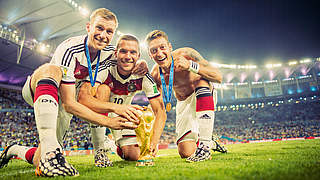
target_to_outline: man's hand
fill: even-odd
[[[131,123],[126,119],[120,116],[118,116],[116,117],[107,119],[106,122],[106,126],[110,128],[115,130],[128,129],[135,129],[139,126],[133,123]]]
[[[190,63],[188,59],[187,59],[183,56],[178,56],[180,57],[176,58],[174,62],[175,70],[178,71],[188,70],[190,65]]]
[[[138,111],[143,111],[143,108],[141,106],[137,105],[126,105],[122,104],[124,105],[116,105],[119,107],[115,108],[114,114],[115,113],[121,116],[122,116],[128,120],[129,121],[134,123],[138,125],[140,123],[139,120],[140,115]]]
[[[144,74],[148,73],[148,67],[146,61],[142,59],[138,60],[135,66],[132,71],[133,74],[142,75],[146,75]]]

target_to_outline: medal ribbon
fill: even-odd
[[[163,100],[165,104],[169,103],[171,102],[172,92],[173,81],[174,71],[174,60],[172,56],[172,61],[170,69],[168,90],[168,94],[167,91],[166,85],[165,81],[163,73],[162,74],[162,70],[159,66],[160,73],[160,76],[162,85],[163,95]]]
[[[92,69],[90,57],[88,45],[88,39],[86,39],[85,48],[86,55],[88,67],[89,75],[92,88],[93,87],[94,87],[96,80],[96,79],[98,72],[99,63],[100,59],[100,55],[101,51],[99,49],[97,56],[98,54],[98,57],[95,71],[94,78],[92,75]]]

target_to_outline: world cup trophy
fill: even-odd
[[[154,164],[152,152],[150,150],[151,141],[153,134],[153,130],[154,122],[155,120],[154,115],[151,109],[147,107],[144,107],[144,111],[143,109],[141,116],[139,118],[140,122],[139,127],[135,129],[136,135],[140,150],[140,155],[137,161],[136,166],[153,166]]]

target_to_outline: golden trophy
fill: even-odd
[[[140,122],[139,126],[135,130],[138,143],[140,150],[140,155],[137,161],[136,166],[153,166],[154,164],[152,152],[150,150],[151,141],[153,134],[153,128],[155,119],[152,111],[150,108],[144,107],[144,110],[139,118]]]

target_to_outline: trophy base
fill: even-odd
[[[137,160],[136,166],[138,167],[147,166],[154,166],[154,162],[153,159],[147,159],[143,160]]]

